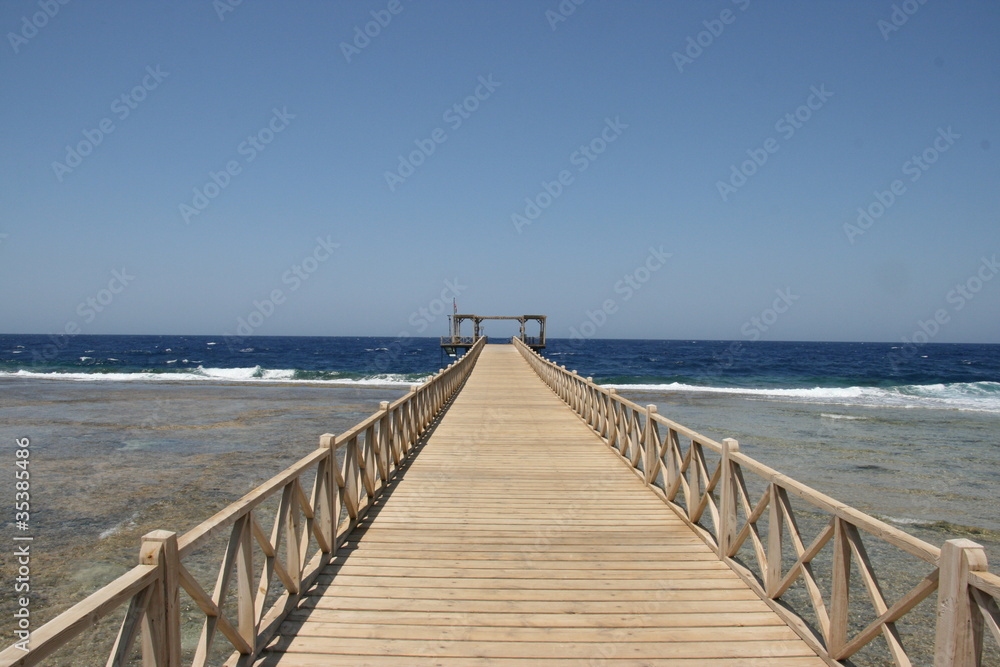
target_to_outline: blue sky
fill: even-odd
[[[550,315],[550,336],[733,339],[898,341],[921,332],[932,342],[1000,342],[1000,232],[1000,40],[1000,4],[990,1],[943,2],[718,0],[710,2],[484,1],[378,0],[362,2],[75,2],[10,0],[0,5],[0,109],[2,209],[0,220],[0,332],[138,333],[299,335],[435,335],[447,333],[442,308],[456,293],[461,312]]]

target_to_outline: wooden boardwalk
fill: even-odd
[[[428,440],[292,612],[256,665],[363,665],[652,664],[768,666],[819,665],[826,664],[698,537],[539,379],[513,346],[487,346],[467,383]]]

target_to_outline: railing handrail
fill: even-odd
[[[141,633],[144,663],[177,667],[181,664],[178,593],[183,588],[207,616],[193,665],[205,665],[217,629],[237,650],[226,664],[234,664],[258,653],[290,609],[290,603],[332,558],[338,548],[368,510],[446,404],[466,380],[487,341],[479,339],[466,354],[395,401],[382,403],[379,410],[338,436],[322,435],[321,446],[180,537],[167,531],[152,531],[143,538],[139,564],[31,633],[27,652],[13,645],[0,652],[0,667],[36,665],[128,602],[129,606],[108,665],[124,664]],[[183,560],[228,527],[233,533],[220,572],[220,589],[210,596],[186,570]],[[260,505],[281,492],[282,497],[271,538],[264,534],[253,513]],[[255,542],[264,554],[265,572],[259,600],[251,576],[251,550]],[[237,566],[238,609],[228,613],[216,600],[225,601],[230,571]],[[287,589],[270,608],[264,608],[267,585],[276,576]],[[317,471],[313,492],[307,496],[299,477],[315,466]],[[239,613],[239,623],[230,622],[226,614]],[[346,448],[343,464],[337,461],[337,451]],[[315,554],[305,553],[312,542],[316,544]],[[283,565],[279,546],[288,551]],[[341,506],[347,510],[347,518],[342,520]]]
[[[535,373],[586,422],[680,518],[822,657],[833,662],[848,659],[878,635],[885,636],[891,658],[898,666],[911,664],[895,631],[895,622],[938,589],[935,666],[978,666],[984,634],[991,634],[1000,647],[1000,577],[988,571],[984,547],[967,540],[948,540],[941,549],[795,480],[743,454],[733,438],[719,443],[656,413],[656,405],[641,406],[596,383],[545,358],[514,337],[512,342]],[[932,572],[891,607],[884,600],[858,529],[933,566]],[[848,637],[849,584],[852,562],[860,570],[878,617],[852,638]],[[800,542],[787,494],[795,495],[832,519],[809,545]],[[829,610],[809,568],[811,561],[832,541],[835,550]],[[816,633],[805,619],[779,600],[798,578],[803,578],[820,630]],[[746,469],[766,482],[765,494],[753,505],[743,478]],[[798,561],[784,572],[781,560],[785,531],[793,533]],[[758,566],[758,573],[735,558],[745,543],[751,543]],[[711,475],[702,450],[707,449],[719,455],[718,467]],[[755,523],[768,512],[767,545],[762,541]],[[687,452],[681,452],[680,435],[691,441]],[[659,425],[667,428],[666,438],[659,438]]]

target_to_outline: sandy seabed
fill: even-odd
[[[141,536],[156,528],[184,533],[318,447],[320,434],[343,432],[378,409],[380,401],[397,399],[405,391],[390,387],[342,387],[325,385],[144,383],[42,381],[13,379],[0,381],[4,407],[0,422],[10,479],[2,485],[13,504],[16,439],[30,439],[31,518],[28,532],[18,531],[10,513],[4,524],[0,553],[0,646],[14,643],[15,578],[17,571],[13,535],[32,535],[30,589],[31,628],[36,628],[137,564]],[[64,664],[97,664],[97,657],[77,654]]]

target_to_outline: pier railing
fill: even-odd
[[[185,534],[156,530],[143,537],[139,565],[31,633],[27,652],[13,645],[0,653],[0,666],[35,666],[102,620],[128,607],[107,661],[109,666],[134,664],[139,659],[144,666],[178,667],[182,664],[207,665],[213,654],[233,652],[226,665],[249,665],[290,611],[384,489],[401,464],[469,374],[486,341],[479,341],[461,358],[396,401],[382,403],[379,410],[340,436],[322,435],[319,448]],[[214,589],[206,590],[188,570],[190,556],[215,538],[229,533]],[[183,659],[181,642],[181,594],[182,589],[204,617],[200,638],[190,660]],[[264,530],[271,516],[263,516],[265,501],[277,498],[277,509],[269,530]]]
[[[442,346],[447,345],[471,345],[475,343],[477,339],[472,336],[440,336],[440,343]]]
[[[938,548],[798,482],[741,453],[736,439],[717,442],[658,414],[653,404],[644,408],[537,354],[515,338],[513,343],[540,378],[586,422],[654,492],[712,548],[817,654],[834,664],[862,656],[902,666],[914,664],[897,627],[936,591],[936,607],[923,639],[937,666],[980,666],[985,644],[992,636],[994,656],[1000,645],[1000,577],[988,571],[984,548],[968,539],[953,539]],[[873,551],[899,550],[923,567],[912,580],[899,584],[905,573],[893,568],[882,581],[863,540],[867,539]],[[806,523],[813,533],[806,537]]]

